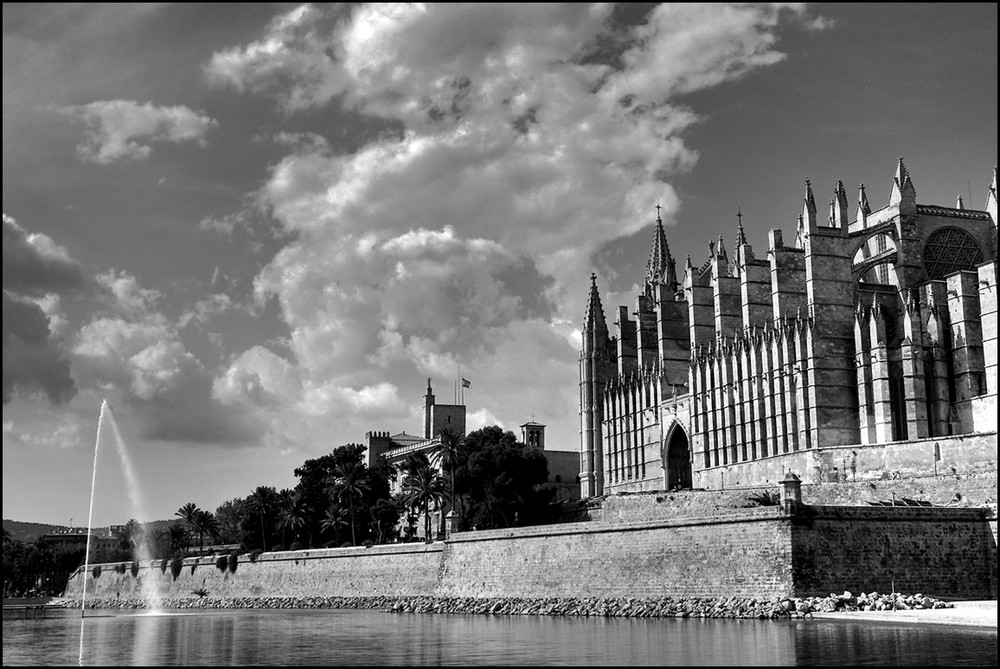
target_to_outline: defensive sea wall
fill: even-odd
[[[212,597],[310,597],[409,596],[458,597],[807,597],[845,591],[920,592],[934,596],[980,599],[996,597],[996,544],[984,508],[842,507],[802,505],[787,513],[782,506],[719,509],[719,513],[682,515],[641,520],[595,521],[453,534],[444,542],[264,553],[251,562],[249,555],[239,555],[235,571],[216,567],[216,558],[186,558],[177,574],[157,561],[141,564],[136,575],[116,564],[103,564],[96,579],[93,567],[86,575],[88,597],[124,599],[142,597],[141,582],[155,579],[164,598],[198,597],[197,590]],[[79,599],[82,593],[83,577],[79,571],[71,580],[65,596]]]

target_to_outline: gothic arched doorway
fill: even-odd
[[[691,460],[688,439],[684,430],[679,423],[674,422],[668,432],[664,444],[664,482],[667,490],[692,488],[692,477]]]

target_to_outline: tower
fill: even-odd
[[[579,362],[580,371],[581,463],[580,469],[581,497],[591,497],[603,494],[602,462],[603,458],[602,406],[605,386],[611,375],[612,354],[611,343],[596,281],[596,274],[592,274],[587,310],[582,331],[582,348]]]

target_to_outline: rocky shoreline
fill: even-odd
[[[780,619],[810,617],[815,612],[904,610],[952,608],[953,604],[919,594],[914,595],[863,593],[856,596],[849,592],[821,597],[791,598],[786,599],[670,597],[648,598],[471,598],[457,598],[417,596],[333,597],[257,597],[235,598],[192,597],[162,599],[159,608],[171,610],[180,609],[375,609],[396,613],[422,613],[506,615],[594,616],[599,617]],[[148,601],[141,599],[87,598],[87,609],[149,609]],[[80,608],[81,600],[63,600],[57,604],[63,608]]]

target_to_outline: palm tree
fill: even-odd
[[[173,522],[159,533],[157,544],[160,550],[160,554],[164,557],[170,557],[185,550],[189,544],[189,537],[188,532],[181,523]]]
[[[196,524],[197,515],[201,511],[197,505],[192,502],[188,502],[178,509],[174,515],[182,519],[185,527],[188,531],[194,533]]]
[[[272,512],[277,500],[277,495],[274,487],[258,486],[251,495],[247,497],[246,501],[248,504],[250,512],[258,514],[260,519],[263,547],[264,551],[267,551],[267,534],[265,528],[265,515],[270,515]]]
[[[455,471],[459,466],[465,453],[464,434],[451,427],[446,427],[440,430],[440,439],[439,444],[433,452],[432,457],[441,466],[442,470],[450,475],[449,508],[455,510]],[[441,523],[441,533],[444,533],[444,515],[442,512]]]
[[[425,521],[425,540],[432,541],[431,533],[430,510],[431,506],[438,506],[442,504],[448,493],[448,486],[444,479],[430,465],[422,465],[413,470],[411,474],[404,479],[403,486],[406,503],[414,507],[422,508]]]
[[[370,487],[367,477],[366,467],[363,463],[355,462],[336,467],[333,473],[333,480],[330,490],[331,496],[342,504],[346,500],[348,507],[351,522],[352,544],[356,545],[355,516],[355,501],[363,500],[366,494],[370,492]]]
[[[327,510],[324,517],[321,522],[321,530],[332,531],[334,535],[334,542],[339,543],[339,529],[348,525],[347,514],[347,510],[340,506],[334,503]]]
[[[214,537],[218,536],[219,530],[219,524],[214,513],[206,510],[199,510],[195,516],[193,528],[198,533],[199,539],[199,555],[204,551],[203,540],[205,534]]]
[[[127,523],[119,528],[116,532],[116,537],[118,541],[118,549],[122,551],[129,551],[130,556],[135,559],[137,547],[142,540],[143,529],[139,522],[132,517]]]
[[[299,492],[284,488],[279,494],[278,526],[282,529],[282,545],[287,548],[285,540],[285,529],[291,529],[293,533],[293,543],[298,535],[298,531],[307,524],[308,514],[310,510],[305,502],[304,496]]]

